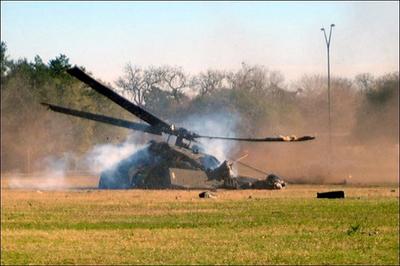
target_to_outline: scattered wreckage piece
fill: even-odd
[[[208,191],[204,191],[204,192],[199,193],[199,198],[215,198],[218,197],[214,194]]]
[[[286,188],[287,185],[286,182],[276,175],[272,174],[271,174],[267,176],[265,180],[259,180],[253,183],[251,187],[251,188],[256,189],[275,189],[279,190],[285,188]]]
[[[317,198],[325,198],[332,199],[341,198],[345,198],[345,194],[344,191],[330,191],[328,192],[317,192]]]

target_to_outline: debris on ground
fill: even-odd
[[[251,184],[251,188],[260,189],[282,189],[286,187],[286,182],[282,180],[279,176],[273,174],[269,174],[266,178],[265,180],[260,180],[255,182]]]
[[[199,198],[214,198],[218,197],[216,195],[211,193],[207,191],[203,191],[205,192],[201,192],[199,195]]]
[[[345,196],[344,191],[332,191],[328,192],[323,192],[317,193],[317,198],[330,198],[328,199],[337,198],[345,198]]]

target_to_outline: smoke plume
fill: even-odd
[[[120,161],[126,158],[134,153],[145,146],[139,142],[140,136],[138,136],[138,133],[133,133],[126,138],[125,141],[119,144],[102,144],[94,146],[90,151],[86,153],[83,160],[86,167],[88,169],[94,174],[98,174],[101,172],[114,166]]]
[[[22,175],[18,173],[11,174],[8,183],[9,188],[27,189],[41,189],[46,190],[61,189],[66,187],[66,172],[69,167],[71,162],[73,158],[73,154],[69,153],[64,153],[61,157],[49,156],[38,162],[39,165],[38,168],[43,170],[28,177]]]
[[[210,115],[193,115],[189,116],[183,121],[182,125],[186,128],[201,135],[208,136],[236,137],[237,127],[241,120],[238,114],[218,112]],[[240,148],[237,142],[226,140],[199,138],[199,142],[206,153],[215,156],[220,161],[231,160],[234,154],[238,152]]]

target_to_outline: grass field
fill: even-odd
[[[245,191],[217,191],[216,199],[198,199],[198,191],[181,191],[177,190],[157,191],[130,190],[120,191],[100,191],[92,189],[80,189],[65,191],[51,191],[2,189],[1,216],[1,264],[193,264],[399,264],[399,191],[397,186],[389,187],[321,186],[293,185],[282,191],[251,190]],[[346,199],[316,199],[316,192],[332,190],[343,189],[346,194]]]

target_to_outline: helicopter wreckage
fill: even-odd
[[[46,103],[41,103],[53,111],[142,132],[160,136],[164,134],[177,137],[175,143],[150,141],[145,147],[100,174],[99,189],[121,189],[138,188],[151,189],[174,188],[201,188],[212,189],[219,188],[242,189],[281,189],[287,184],[277,176],[272,174],[266,176],[265,181],[255,178],[236,175],[233,170],[233,164],[240,162],[226,160],[221,162],[213,155],[205,153],[199,145],[195,144],[199,139],[217,139],[231,141],[264,142],[295,142],[311,140],[315,138],[311,136],[298,137],[292,136],[284,136],[260,138],[240,138],[200,135],[181,127],[177,127],[162,120],[144,109],[121,96],[106,86],[94,79],[76,66],[67,70],[68,73],[118,105],[147,123],[145,124],[71,109]],[[241,163],[255,170],[260,170],[251,166]]]

